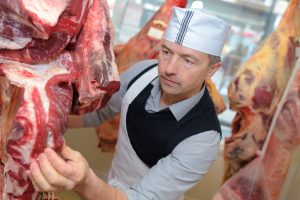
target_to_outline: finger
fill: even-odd
[[[61,152],[62,156],[66,159],[71,160],[78,160],[81,155],[79,152],[72,149],[67,145],[65,143],[64,145]]]
[[[48,160],[46,155],[43,153],[39,155],[38,162],[42,173],[45,178],[50,185],[57,190],[60,189],[64,189],[69,190],[73,188],[75,184],[72,180],[68,179],[61,174],[60,175],[57,171]]]
[[[81,172],[80,169],[85,169],[87,168],[87,164],[79,152],[73,150],[67,146],[65,145],[62,150],[62,156],[68,160],[66,160],[62,159],[55,151],[49,148],[46,148],[44,152],[45,152],[49,161],[52,165],[57,171],[59,173],[68,178],[72,180],[78,181],[78,179],[81,179],[81,175],[77,175],[77,172]]]
[[[40,192],[41,190],[35,182],[32,177],[32,175],[30,171],[31,170],[28,170],[25,172],[26,174],[29,178],[30,179],[33,186],[36,192]]]
[[[29,168],[31,173],[30,177],[33,183],[39,191],[54,191],[50,184],[47,181],[42,173],[38,164],[36,161],[33,161],[30,166]]]
[[[74,170],[72,165],[67,162],[69,161],[67,161],[62,158],[53,150],[49,148],[46,148],[44,151],[46,156],[48,160],[57,172],[64,176],[68,178],[72,176],[73,170]],[[64,156],[63,154],[62,156]]]

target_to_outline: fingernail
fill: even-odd
[[[45,159],[45,155],[46,154],[42,153],[38,156],[38,160],[42,160]]]
[[[26,170],[25,173],[27,176],[31,176],[31,172],[28,170]]]
[[[50,154],[53,150],[50,148],[45,148],[44,152],[48,154]]]
[[[36,161],[33,161],[30,166],[29,168],[32,172],[33,171],[37,169],[37,165]]]

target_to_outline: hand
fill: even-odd
[[[64,190],[70,190],[77,186],[86,182],[85,179],[87,179],[90,169],[88,164],[84,157],[78,152],[73,150],[66,145],[64,145],[61,152],[61,157],[53,150],[49,148],[46,148],[43,153],[40,154],[36,161],[33,161],[30,166],[28,171],[26,173],[30,178],[36,191],[45,191],[52,192]]]

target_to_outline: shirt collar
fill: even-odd
[[[199,102],[203,95],[205,90],[205,86],[204,88],[203,86],[199,93],[187,99],[171,105],[164,107],[160,108],[160,110],[165,110],[163,109],[169,108],[173,115],[176,119],[178,121],[184,117],[195,105]],[[151,92],[151,96],[155,99],[155,107],[159,108],[159,103],[161,92],[160,83],[159,85],[159,80],[158,78],[153,81],[152,82],[153,87],[154,86]]]

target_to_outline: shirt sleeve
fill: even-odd
[[[122,101],[124,96],[127,91],[128,85],[132,79],[140,73],[146,68],[157,62],[157,60],[153,59],[151,60],[147,60],[141,61],[137,63],[131,67],[126,71],[120,75],[120,87],[119,91],[114,94],[108,102],[106,106],[97,111],[89,113],[83,115],[83,119],[84,127],[94,127],[99,125],[105,121],[110,119],[115,115],[121,111],[121,107]]]
[[[220,134],[215,131],[208,131],[190,137],[178,144],[170,155],[162,159],[154,166],[148,172],[139,182],[130,188],[125,189],[124,191],[127,195],[129,200],[173,200],[178,198],[185,192],[198,183],[207,172],[218,154],[220,141]]]

